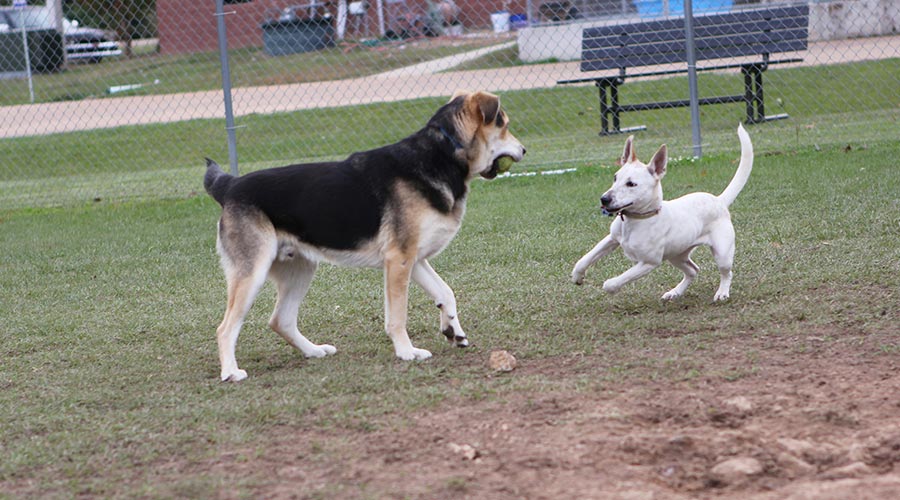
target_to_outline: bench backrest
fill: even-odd
[[[704,60],[807,50],[809,6],[801,5],[700,16],[694,16],[695,52],[697,60]],[[587,28],[583,29],[581,72],[682,62],[686,62],[684,19],[678,18],[611,26]]]

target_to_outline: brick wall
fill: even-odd
[[[163,54],[203,52],[218,50],[214,0],[156,0],[160,49]],[[261,47],[263,43],[260,25],[264,20],[267,11],[292,4],[290,0],[254,0],[247,3],[225,5],[225,12],[235,11],[235,14],[225,16],[229,49],[252,46]],[[506,3],[512,13],[524,13],[526,0],[514,0],[508,3],[501,0],[455,0],[462,11],[461,18],[466,29],[487,29],[491,28],[490,13],[501,10]],[[374,0],[369,0],[368,20],[368,32],[374,37],[377,33],[377,17]],[[407,5],[415,12],[426,12],[426,0],[407,0]],[[337,11],[333,5],[330,10]],[[301,0],[294,3],[305,3]]]
[[[202,52],[218,50],[217,25],[214,0],[156,0],[160,51],[165,54]],[[225,5],[225,12],[235,11],[235,14],[225,16],[226,22],[229,48],[238,48],[250,46],[262,46],[262,32],[259,26],[263,19],[265,10],[271,7],[271,3],[257,0],[248,3]]]

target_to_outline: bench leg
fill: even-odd
[[[766,116],[765,111],[764,96],[763,73],[766,67],[756,64],[743,66],[741,70],[744,76],[745,86],[745,94],[744,99],[746,107],[746,124],[753,124],[769,121],[788,118],[788,114],[782,114]]]
[[[620,126],[620,109],[618,97],[618,86],[621,81],[615,78],[597,80],[595,83],[599,91],[599,100],[601,123],[601,127],[600,136],[606,136],[642,130],[646,130],[646,126],[639,126],[622,129]],[[613,126],[610,129],[610,120]]]
[[[610,132],[609,127],[610,115],[613,115],[614,130],[618,130],[618,110],[614,108],[613,104],[617,104],[617,90],[615,84],[606,79],[595,82],[598,88],[599,96],[599,104],[601,124],[601,131],[598,135],[605,136],[615,132]],[[614,91],[615,98],[612,97]]]

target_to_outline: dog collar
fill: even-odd
[[[463,149],[463,145],[458,141],[458,139],[451,135],[442,127],[440,127],[440,131],[451,143],[455,149]]]
[[[620,211],[618,214],[624,222],[626,214],[629,218],[640,219],[648,219],[660,213],[661,207],[659,207],[654,210],[649,211],[640,213],[628,213],[624,210]]]

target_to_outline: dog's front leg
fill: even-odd
[[[415,262],[414,257],[399,251],[389,251],[385,257],[385,324],[386,330],[393,343],[396,356],[404,360],[423,360],[431,357],[431,353],[427,350],[415,348],[412,344],[406,329],[407,321],[408,295],[409,282]]]
[[[639,262],[617,277],[611,278],[605,281],[603,285],[603,290],[611,294],[615,294],[625,285],[646,275],[656,268],[659,264]]]
[[[433,269],[426,260],[419,260],[412,270],[412,279],[422,287],[428,295],[433,298],[437,307],[441,310],[440,319],[440,325],[441,333],[447,338],[449,342],[459,347],[468,347],[468,341],[466,335],[462,329],[458,319],[456,300],[452,290]]]
[[[571,275],[571,280],[578,285],[582,285],[587,269],[601,258],[607,255],[618,248],[619,244],[611,236],[607,235],[591,250],[580,259],[576,264]]]

